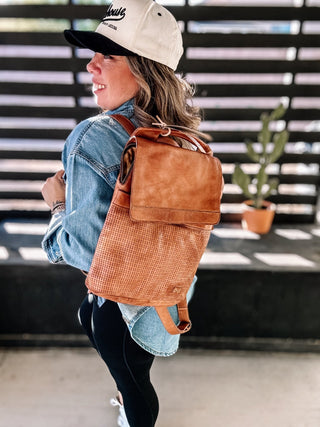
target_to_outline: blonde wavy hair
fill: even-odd
[[[169,125],[177,125],[186,127],[196,131],[200,125],[201,119],[200,109],[192,105],[191,100],[195,90],[188,84],[186,80],[176,76],[173,70],[164,65],[146,58],[138,56],[129,56],[127,59],[130,70],[135,77],[139,85],[139,89],[135,99],[135,114],[141,126],[146,127],[150,127],[152,123],[157,122],[156,116],[159,116],[162,121]],[[208,135],[203,134],[204,137],[208,139]]]

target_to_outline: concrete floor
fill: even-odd
[[[176,356],[167,359],[157,358],[153,370],[153,382],[158,392],[161,407],[157,427],[320,427],[320,354],[271,353],[194,350],[181,349]],[[108,401],[114,394],[114,385],[103,364],[91,348],[54,349],[0,349],[0,427],[116,427],[116,409],[109,406]]]

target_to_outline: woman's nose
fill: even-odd
[[[100,67],[99,66],[99,57],[98,53],[95,53],[93,57],[89,63],[87,65],[87,70],[89,73],[93,73],[99,71]]]

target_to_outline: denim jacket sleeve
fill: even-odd
[[[128,136],[122,127],[104,113],[79,124],[69,136],[65,145],[62,158],[65,170],[66,188],[66,210],[53,216],[42,242],[42,246],[46,253],[50,262],[55,263],[65,262],[70,265],[82,270],[89,271],[95,249],[111,200],[120,165],[120,157]],[[128,112],[124,109],[121,113],[128,116]]]
[[[46,235],[43,240],[43,247],[47,253],[50,261],[54,263],[64,261],[68,264],[80,269],[87,271],[89,270],[97,241],[105,219],[113,193],[113,189],[88,165],[87,160],[75,154],[68,157],[67,168],[66,205],[66,212],[54,215],[50,224]],[[77,185],[77,192],[70,190],[75,187],[74,183],[81,183],[81,185]]]

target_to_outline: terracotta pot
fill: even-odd
[[[243,228],[258,234],[264,234],[268,233],[271,227],[274,218],[275,212],[275,204],[267,201],[263,202],[264,209],[256,209],[251,206],[252,202],[251,200],[247,200],[243,202],[244,210],[242,214],[242,226]]]

